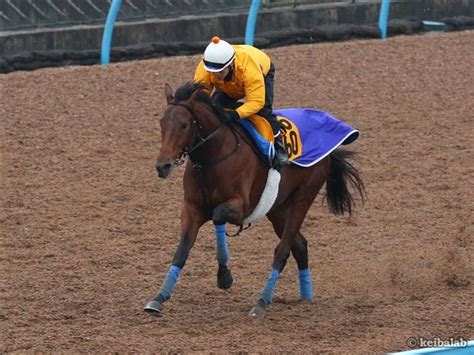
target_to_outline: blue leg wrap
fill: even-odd
[[[313,301],[314,299],[312,289],[310,274],[309,269],[305,269],[303,270],[299,270],[299,279],[300,293],[300,297],[302,300],[306,300]]]
[[[226,224],[222,224],[220,225],[215,225],[216,242],[217,248],[217,260],[219,264],[226,265],[229,259],[229,253],[226,236]]]
[[[259,298],[263,300],[266,306],[272,303],[272,299],[275,286],[280,275],[279,271],[275,269],[272,269],[272,270],[265,286],[263,289]]]
[[[178,267],[174,265],[171,265],[167,274],[164,282],[161,287],[159,291],[159,295],[160,294],[164,297],[165,301],[169,299],[174,290],[177,281],[181,271],[181,268]]]

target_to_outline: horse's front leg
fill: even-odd
[[[146,305],[144,309],[147,312],[157,314],[163,310],[163,303],[169,299],[173,292],[181,271],[185,264],[191,249],[194,244],[199,229],[205,221],[205,218],[197,207],[185,203],[182,210],[181,219],[181,238],[173,259],[172,263],[161,287],[156,296],[150,301]]]
[[[239,196],[235,196],[215,208],[213,212],[213,221],[215,229],[216,240],[217,258],[218,263],[217,284],[220,289],[227,289],[231,287],[233,283],[233,279],[230,268],[228,267],[228,263],[230,256],[227,243],[226,230],[226,222],[237,224],[243,219],[243,199]]]

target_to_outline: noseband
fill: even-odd
[[[202,132],[203,127],[198,120],[193,108],[183,103],[177,102],[170,102],[169,105],[178,106],[184,107],[189,112],[191,116],[192,124],[196,127],[195,132],[195,137],[193,146],[189,148],[186,145],[181,152],[179,157],[175,161],[174,166],[182,165],[185,161],[186,156],[188,156],[193,152],[208,142],[211,138],[215,136],[225,123],[224,121],[221,121],[220,125],[213,131],[205,137],[203,137]],[[207,164],[208,165],[214,165],[219,163],[223,161],[233,154],[238,150],[240,146],[240,142],[239,138],[232,127],[231,130],[236,138],[237,142],[236,147],[232,152],[217,160]],[[202,168],[204,165],[194,162],[193,161],[193,165],[198,168]]]

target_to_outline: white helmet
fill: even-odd
[[[235,54],[234,48],[227,42],[223,40],[216,36],[214,36],[204,52],[204,66],[207,71],[212,72],[219,72],[221,71],[231,64],[234,58]]]

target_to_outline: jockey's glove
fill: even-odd
[[[230,121],[236,121],[240,119],[240,117],[236,110],[228,110],[226,112],[225,110],[226,118]]]

